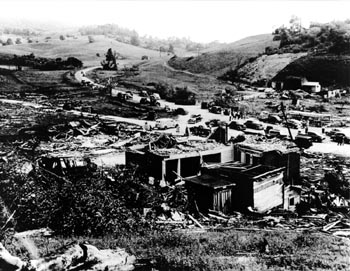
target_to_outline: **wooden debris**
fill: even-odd
[[[188,213],[188,217],[198,226],[202,229],[204,229],[204,227],[197,221],[199,220],[197,220],[192,216],[189,214]]]

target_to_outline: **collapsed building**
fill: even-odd
[[[242,143],[232,144],[223,144],[212,141],[191,141],[167,140],[161,144],[151,144],[144,149],[126,150],[126,165],[138,166],[143,167],[148,174],[158,180],[172,184],[180,179],[185,181],[189,196],[189,203],[195,208],[205,212],[211,209],[228,213],[235,210],[244,211],[249,209],[263,212],[275,207],[281,206],[292,211],[300,200],[300,194],[294,185],[298,183],[300,176],[300,156],[299,149],[295,145],[286,143],[279,140],[269,140],[269,142],[256,140],[252,137]]]

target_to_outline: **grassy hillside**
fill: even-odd
[[[264,34],[245,38],[227,45],[222,45],[207,49],[207,51],[196,57],[180,58],[174,58],[169,61],[169,65],[177,69],[186,70],[195,73],[203,73],[215,75],[220,75],[229,69],[234,69],[248,59],[252,57],[255,57],[259,54],[264,52],[265,48],[269,46],[274,47],[278,46],[280,42],[273,41],[273,36],[270,34]]]
[[[296,60],[288,65],[282,70],[278,73],[274,79],[278,80],[282,80],[288,76],[301,76],[306,77],[310,81],[316,81],[320,82],[322,86],[350,86],[350,55],[340,55],[342,56],[334,55],[309,55]]]
[[[150,56],[151,58],[155,58],[159,57],[159,52],[138,47],[128,44],[122,43],[112,39],[107,38],[103,36],[95,36],[95,42],[89,43],[87,37],[79,37],[76,39],[67,39],[62,41],[57,38],[49,40],[48,42],[40,41],[37,43],[28,43],[16,45],[1,46],[1,53],[20,55],[34,53],[35,56],[54,58],[60,57],[64,58],[72,56],[78,58],[83,61],[85,66],[98,65],[104,59],[104,55],[109,47],[115,50],[124,56],[130,59],[141,59],[141,56],[146,55]],[[96,54],[100,54],[99,58]]]
[[[299,58],[305,55],[307,53],[295,53],[297,54],[289,53],[284,54],[264,55],[259,57],[255,60],[246,64],[242,67],[238,69],[238,75],[241,81],[253,84],[270,80],[289,64]]]
[[[273,41],[273,35],[271,34],[259,34],[261,35],[250,36],[228,44],[221,44],[215,47],[212,47],[205,50],[202,52],[212,52],[226,50],[233,50],[253,53],[258,52],[263,52],[267,46],[279,47],[279,41]]]

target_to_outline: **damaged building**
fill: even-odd
[[[284,181],[289,184],[297,184],[300,178],[300,154],[299,149],[294,146],[286,145],[280,141],[274,140],[268,142],[264,142],[253,140],[240,143],[234,145],[234,161],[239,161],[242,163],[250,165],[264,165],[274,167],[284,167]]]
[[[251,208],[259,212],[264,212],[275,207],[283,207],[287,209],[294,209],[299,200],[297,190],[293,189],[293,185],[298,183],[300,176],[300,150],[293,145],[277,140],[261,141],[248,138],[245,142],[227,145],[211,141],[196,141],[176,139],[166,135],[162,135],[154,142],[143,148],[125,151],[126,165],[142,167],[151,176],[158,180],[173,184],[176,180],[185,178],[190,204],[196,208],[205,212],[211,209],[228,213],[235,210],[246,211]]]
[[[283,205],[283,185],[284,167],[277,168],[261,165],[254,166],[243,164],[239,162],[226,163],[213,165],[203,168],[203,175],[196,177],[186,179],[186,183],[189,193],[189,201],[194,202],[200,210],[205,211],[211,209],[228,213],[235,210],[242,211],[247,211],[249,207],[259,212],[263,212],[278,206]],[[204,187],[212,187],[214,191],[211,193]],[[208,192],[202,193],[203,189]]]
[[[300,154],[297,148],[293,146],[288,146],[278,141],[264,142],[247,139],[247,142],[235,144],[233,148],[233,161],[222,163],[210,163],[204,164],[201,171],[202,175],[186,179],[186,183],[189,193],[189,201],[201,210],[205,212],[211,209],[228,213],[235,210],[243,211],[252,210],[260,212],[264,212],[275,207],[282,207],[289,210],[295,210],[295,205],[300,202],[300,192],[294,185],[300,179]]]
[[[131,148],[125,152],[125,160],[127,166],[139,166],[144,168],[148,173],[151,176],[158,180],[162,180],[171,183],[178,179],[193,176],[197,176],[200,172],[202,164],[207,163],[219,163],[228,162],[233,160],[233,145],[227,145],[211,141],[207,142],[199,141],[186,141],[182,142],[173,142],[172,145],[162,146],[153,146],[149,147],[131,150]]]

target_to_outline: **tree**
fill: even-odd
[[[8,38],[6,44],[7,45],[13,45],[14,44],[12,39],[10,38]]]
[[[78,68],[81,68],[83,65],[82,61],[81,61],[78,59],[74,57],[68,57],[66,61],[66,65],[71,66]]]
[[[130,43],[135,46],[139,46],[140,45],[140,41],[138,35],[135,35],[131,37]]]
[[[94,37],[89,35],[88,38],[89,43],[91,43],[95,42],[95,41]]]
[[[174,50],[174,46],[171,44],[169,44],[168,52],[171,53],[175,54]]]
[[[64,35],[60,35],[59,38],[59,39],[63,41],[64,39],[65,41],[65,36]]]
[[[22,43],[20,38],[17,38],[15,42],[17,44],[21,44]]]
[[[118,54],[110,48],[109,48],[105,56],[106,56],[106,59],[101,62],[103,69],[108,70],[118,70],[117,64],[116,62]]]

